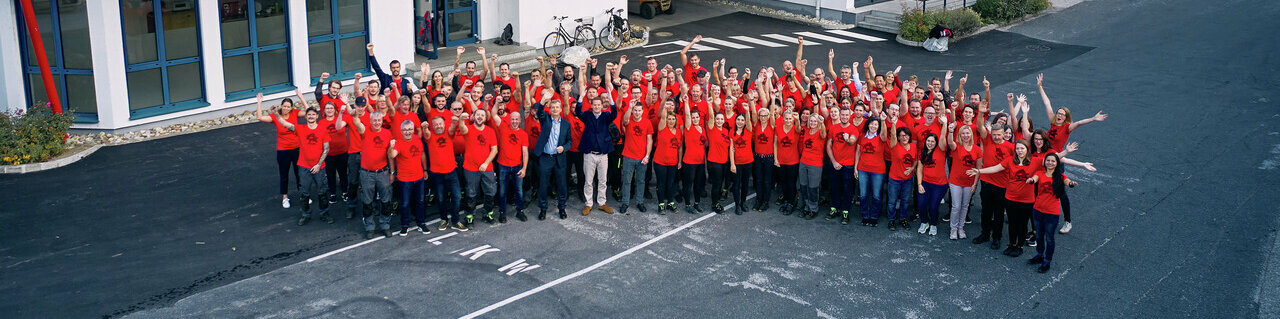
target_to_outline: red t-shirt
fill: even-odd
[[[646,155],[648,138],[653,132],[653,128],[647,120],[642,119],[637,121],[632,118],[626,125],[625,131],[624,146],[621,155],[636,160],[642,160]]]
[[[335,109],[341,113],[344,109],[346,105],[341,99],[331,97],[327,94],[322,94],[319,100],[317,101],[322,111],[324,106],[328,103],[332,103],[335,105]]]
[[[971,146],[971,149],[967,150],[961,145],[957,145],[958,147],[951,151],[952,165],[949,179],[951,184],[964,187],[971,187],[975,185],[975,177],[969,175],[965,172],[978,166],[978,161],[982,159],[982,148],[976,145]]]
[[[347,142],[347,154],[357,154],[361,152],[361,145],[362,140],[355,125],[353,124],[355,120],[363,120],[359,118],[354,118],[349,114],[344,112],[342,115],[343,116],[343,120],[346,124],[344,128],[348,137]],[[364,123],[366,129],[371,125]],[[367,114],[362,118],[367,120]]]
[[[880,138],[882,135],[872,138],[860,138],[858,142],[860,149],[860,158],[858,162],[857,169],[871,173],[886,173],[885,161],[888,149],[888,143]]]
[[[934,121],[931,125],[925,125],[923,120],[917,122],[912,131],[915,135],[913,140],[923,143],[927,135],[931,133],[935,135],[938,139],[937,141],[940,145],[945,142],[942,138],[941,132],[942,132],[943,127],[936,117]]]
[[[519,167],[522,163],[522,147],[529,147],[528,138],[528,134],[523,130],[510,128],[510,124],[504,122],[497,130],[499,141],[498,145],[497,164],[509,167]],[[509,115],[507,121],[511,120]]]
[[[704,132],[695,126],[688,129],[683,132],[684,138],[684,153],[682,161],[685,164],[696,165],[705,163],[706,159],[707,140]]]
[[[1052,148],[1056,150],[1061,150],[1064,148],[1071,133],[1069,129],[1070,124],[1065,122],[1061,125],[1051,125],[1046,135]]]
[[[922,158],[920,162],[921,166],[922,181],[925,182],[936,185],[947,185],[947,173],[945,169],[945,152],[939,148],[933,151],[930,157],[932,159],[932,163],[925,163]],[[924,150],[922,146],[920,150]]]
[[[447,134],[433,134],[427,139],[426,148],[428,149],[430,169],[432,173],[451,173],[456,169],[457,165],[456,161],[452,153],[453,145],[453,138]]]
[[[775,132],[777,153],[775,154],[776,158],[780,165],[794,165],[799,163],[799,151],[798,144],[800,140],[799,128],[790,127],[790,133],[781,127],[776,127]]]
[[[1013,155],[1007,157],[1001,162],[1001,166],[1008,172],[1007,178],[1006,199],[1016,202],[1025,203],[1033,203],[1035,199],[1034,186],[1025,182],[1031,177],[1035,175],[1037,170],[1041,170],[1041,165],[1033,158],[1028,165],[1017,165],[1013,163],[1014,157]]]
[[[391,129],[392,129],[398,132],[400,128],[401,123],[406,120],[410,121],[414,124],[415,132],[420,132],[421,126],[421,121],[415,112],[409,112],[404,114],[397,112],[392,113],[391,120]]]
[[[731,141],[729,131],[721,127],[712,127],[708,132],[709,147],[707,161],[719,164],[725,164],[728,162],[729,148]]]
[[[329,135],[330,143],[330,147],[328,155],[332,155],[347,154],[348,140],[345,129],[336,129],[336,121],[332,120],[321,119],[319,123],[325,127]]]
[[[1060,199],[1053,191],[1053,182],[1051,177],[1046,174],[1042,169],[1035,175],[1039,177],[1035,186],[1035,201],[1033,207],[1036,210],[1046,214],[1057,215],[1061,215],[1061,206]],[[1070,180],[1064,173],[1063,178],[1064,183]]]
[[[754,144],[756,154],[763,155],[774,155],[773,143],[775,130],[771,127],[760,127],[755,129]],[[768,164],[772,166],[772,163]]]
[[[319,162],[321,157],[325,154],[324,149],[324,143],[329,142],[329,135],[326,128],[317,123],[316,128],[310,128],[305,124],[300,124],[295,126],[296,135],[300,141],[299,156],[297,163],[300,167],[309,168],[313,167],[319,163],[321,168],[325,167],[324,163]]]
[[[295,132],[291,131],[282,125],[279,121],[278,113],[273,113],[269,115],[272,119],[277,133],[277,150],[290,150],[297,149],[299,146],[298,136]],[[283,120],[292,123],[296,126],[300,125],[297,120],[297,110],[294,110]]]
[[[654,143],[655,147],[653,159],[656,164],[667,166],[672,166],[677,165],[680,159],[679,152],[682,146],[681,137],[681,133],[678,129],[674,132],[670,128],[658,130]]]
[[[812,166],[819,167],[823,167],[823,158],[825,151],[826,140],[821,136],[820,132],[812,132],[806,131],[802,138],[800,161],[802,164]]]
[[[734,159],[736,165],[751,164],[754,160],[754,154],[752,149],[753,137],[754,133],[752,129],[747,129],[743,128],[742,132],[733,131],[732,137],[734,145]]]
[[[856,164],[857,146],[860,141],[857,131],[857,127],[851,124],[847,126],[843,127],[839,124],[830,125],[828,132],[828,136],[831,141],[832,147],[832,155],[835,159],[835,162],[845,166],[852,166]],[[855,139],[855,144],[849,144],[845,142],[845,136],[853,136]]]
[[[492,147],[497,145],[495,130],[487,126],[482,130],[476,127],[472,124],[467,124],[473,126],[469,127],[466,136],[466,150],[464,155],[463,168],[469,171],[482,171],[478,168],[488,158]],[[493,165],[490,165],[483,171],[493,171]]]
[[[398,181],[405,182],[410,182],[422,180],[424,176],[424,169],[422,164],[423,148],[420,136],[414,135],[409,139],[396,139],[394,149],[398,152],[395,160],[396,176]]]
[[[387,164],[387,158],[386,154],[391,138],[391,130],[383,129],[376,131],[367,128],[362,138],[361,167],[366,170],[375,171],[385,168]]]
[[[699,83],[697,80],[697,75],[698,71],[707,71],[707,69],[700,66],[695,69],[691,63],[685,63],[682,69],[683,75],[685,79],[685,83],[692,83],[690,84]]]
[[[983,152],[984,166],[990,167],[998,163],[1003,163],[1006,158],[1013,156],[1014,150],[1013,143],[1005,141],[998,144],[988,136],[983,145]],[[993,174],[982,174],[980,177],[981,181],[988,183],[1001,188],[1007,188],[1009,170],[1007,168],[1003,171]]]
[[[913,146],[910,144],[899,144],[891,148],[890,154],[891,156],[890,161],[891,165],[889,169],[889,178],[900,181],[909,180],[914,176],[914,171],[912,175],[904,175],[905,170],[915,165],[917,160],[916,156],[918,155],[917,150],[913,147],[909,149],[907,146]]]

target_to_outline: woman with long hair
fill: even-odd
[[[329,189],[328,200],[331,204],[336,203],[340,192],[349,182],[347,156],[348,138],[345,128],[345,122],[341,121],[341,110],[332,102],[323,103],[323,117],[320,121],[321,126],[327,130],[330,140],[330,146],[326,162],[326,172]]]
[[[917,232],[924,234],[927,230],[930,236],[936,236],[937,232],[938,212],[940,202],[947,189],[947,174],[945,168],[945,153],[948,145],[939,141],[947,139],[949,130],[943,128],[940,137],[932,132],[926,133],[920,144],[919,157],[920,167],[917,171],[916,181],[918,194],[917,199],[917,206],[920,211],[921,219],[921,225]],[[939,123],[946,127],[947,118],[939,117]]]
[[[681,131],[678,126],[678,118],[674,112],[665,112],[661,117],[658,131],[655,135],[654,146],[654,169],[657,180],[657,189],[658,211],[659,215],[665,215],[667,211],[675,213],[675,194],[679,190],[676,180],[680,164],[682,144],[681,139]]]
[[[730,171],[733,175],[734,182],[733,189],[735,208],[735,214],[740,215],[747,210],[746,205],[746,200],[754,162],[754,154],[752,146],[754,135],[752,113],[749,109],[745,114],[734,114],[734,127],[731,135],[732,141],[732,156],[730,160]],[[764,200],[762,197],[756,200]]]
[[[861,136],[858,140],[857,166],[860,206],[864,225],[873,227],[877,226],[880,213],[882,197],[882,191],[886,176],[885,157],[887,148],[886,144],[887,136],[885,126],[880,118],[872,116],[862,128]]]
[[[681,100],[686,120],[683,124],[683,153],[681,160],[681,164],[684,177],[684,197],[685,211],[692,214],[702,213],[701,199],[706,196],[707,168],[707,140],[708,134],[702,120],[702,113],[690,110],[690,105],[687,96],[682,95]]]
[[[712,211],[718,214],[723,213],[723,205],[722,200],[723,192],[721,191],[726,181],[726,175],[729,171],[730,161],[730,157],[732,153],[732,142],[729,131],[725,127],[725,115],[722,113],[714,113],[714,121],[708,125],[707,136],[709,142],[709,146],[707,154],[707,168],[711,189]]]
[[[889,154],[890,164],[888,176],[888,230],[893,231],[902,226],[904,230],[910,227],[907,222],[907,210],[911,196],[911,183],[918,167],[918,153],[911,138],[911,131],[906,127],[898,127],[905,121],[899,120],[890,120],[891,132],[895,132],[895,138],[889,138]]]
[[[774,166],[778,171],[780,191],[782,196],[780,211],[783,215],[790,215],[797,209],[797,177],[800,160],[801,128],[796,118],[797,113],[791,110],[784,110],[782,116],[783,120],[782,124],[776,127],[773,146],[774,158]]]
[[[957,133],[958,137],[952,137],[947,140],[952,162],[951,171],[949,178],[949,187],[951,198],[950,239],[954,240],[967,238],[963,228],[968,214],[968,206],[976,181],[975,177],[964,174],[968,170],[975,167],[982,167],[982,148],[974,144],[974,133],[970,126],[960,125]],[[973,106],[965,106],[965,113],[973,112]]]
[[[809,219],[814,219],[818,215],[819,190],[823,175],[823,158],[827,137],[826,127],[822,116],[817,114],[809,114],[807,121],[807,129],[802,136],[800,161],[798,177],[803,197],[803,205],[800,216]]]
[[[1077,184],[1065,176],[1058,154],[1050,153],[1043,158],[1043,170],[1038,172],[1027,180],[1026,183],[1035,185],[1035,202],[1033,206],[1032,215],[1037,232],[1037,241],[1043,244],[1037,246],[1037,255],[1028,260],[1028,264],[1040,264],[1038,270],[1041,274],[1049,270],[1055,247],[1054,230],[1059,222],[1059,215],[1061,215],[1061,205],[1060,200],[1066,192],[1066,187],[1073,187]]]
[[[1043,85],[1043,74],[1037,75],[1037,86],[1049,118],[1050,126],[1047,137],[1053,148],[1060,150],[1064,148],[1071,133],[1080,126],[1091,123],[1105,121],[1108,115],[1100,111],[1092,117],[1078,121],[1072,121],[1071,111],[1065,107],[1060,107],[1055,111],[1052,106],[1049,98],[1045,92]],[[1065,192],[1061,200],[1063,213],[1065,222],[1062,227],[1058,232],[1064,234],[1069,233],[1072,228],[1070,202]]]
[[[1034,187],[1025,181],[1035,174],[1041,164],[1032,160],[1030,143],[1026,140],[1020,140],[1014,143],[1014,153],[995,165],[986,167],[980,169],[976,168],[968,170],[967,174],[971,176],[998,176],[996,174],[1003,173],[1007,187],[1004,194],[1004,206],[1008,216],[1008,245],[1002,254],[1012,257],[1019,257],[1023,252],[1023,246],[1027,244],[1026,234],[1028,221],[1034,201]],[[984,198],[983,203],[984,207],[991,204]],[[998,241],[994,237],[991,245],[998,245]]]
[[[278,166],[279,186],[279,191],[282,197],[282,208],[290,208],[289,194],[287,186],[289,181],[289,172],[293,171],[295,182],[295,188],[299,188],[298,171],[293,168],[298,156],[299,141],[296,135],[281,123],[298,123],[298,112],[292,100],[288,98],[283,99],[275,111],[270,114],[263,115],[262,104],[263,97],[260,92],[257,96],[257,108],[254,115],[261,123],[274,123],[276,134],[276,158]]]

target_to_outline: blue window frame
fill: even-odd
[[[316,81],[322,72],[331,72],[333,80],[350,78],[356,73],[369,70],[366,59],[367,55],[365,46],[368,42],[367,0],[307,0],[308,34],[311,81]]]
[[[259,93],[268,94],[291,90],[295,88],[292,82],[288,35],[287,0],[219,0],[219,15],[222,40],[223,74],[227,100],[238,100],[252,97]]]
[[[137,119],[207,106],[200,46],[199,16],[195,0],[120,0],[130,115],[130,119]]]
[[[65,109],[74,114],[76,123],[98,123],[98,116],[92,64],[86,6],[84,2],[33,0],[32,4],[46,49],[46,54],[61,103]],[[21,44],[26,95],[29,105],[41,106],[48,101],[33,47],[26,32],[24,16],[16,13],[17,28]],[[16,8],[21,8],[23,1],[14,1]]]

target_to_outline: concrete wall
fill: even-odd
[[[810,16],[820,15],[820,19],[838,21],[842,23],[852,24],[856,22],[855,16],[853,13],[855,6],[855,0],[730,0],[737,2],[785,11],[788,12]],[[816,8],[820,1],[821,12],[820,14]]]
[[[557,22],[552,20],[552,16],[570,16],[564,22],[564,27],[570,31],[576,25],[573,19],[589,16],[594,17],[594,26],[597,31],[601,30],[608,21],[604,11],[610,8],[622,8],[626,17],[627,0],[533,0],[531,1],[519,1],[520,24],[513,27],[515,41],[522,42],[535,47],[541,47],[544,37],[555,29]]]
[[[17,10],[14,1],[0,1],[0,41],[0,92],[2,92],[0,100],[0,111],[7,112],[26,109],[27,105],[23,78],[21,54],[18,36],[18,32],[26,32],[24,27],[18,25],[16,18]]]

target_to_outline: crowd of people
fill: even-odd
[[[1064,174],[1064,164],[1094,170],[1093,165],[1066,157],[1078,147],[1066,140],[1080,126],[1108,118],[1103,112],[1076,122],[1067,107],[1053,108],[1040,75],[1036,80],[1048,119],[1042,129],[1033,124],[1026,95],[1006,94],[1007,109],[993,110],[989,81],[983,78],[980,92],[967,93],[968,75],[959,78],[956,89],[951,91],[952,71],[938,77],[900,76],[901,68],[878,74],[872,57],[835,68],[835,50],[829,51],[827,67],[808,69],[801,37],[794,60],[783,61],[781,67],[737,68],[724,59],[711,61],[709,71],[698,55],[687,51],[701,39],[698,35],[680,53],[680,68],[646,58],[643,67],[627,71],[628,57],[606,62],[602,70],[595,58],[574,66],[544,57],[526,81],[479,46],[480,61],[460,62],[466,49],[458,46],[453,71],[446,75],[422,63],[418,80],[405,75],[400,61],[391,61],[385,73],[374,56],[374,44],[367,45],[368,62],[378,78],[363,85],[358,73],[352,95],[343,95],[343,84],[322,73],[311,104],[301,91],[265,114],[258,95],[258,119],[275,125],[282,207],[290,208],[289,175],[294,174],[302,213],[298,226],[312,221],[314,203],[321,221],[333,223],[328,206],[346,200],[348,220],[361,215],[366,237],[394,235],[390,216],[400,215],[399,236],[405,236],[415,227],[426,234],[426,206],[438,208],[441,230],[469,231],[477,217],[489,223],[507,223],[508,212],[526,222],[525,205],[536,196],[539,220],[546,219],[552,196],[559,219],[568,218],[567,197],[576,196],[584,202],[581,213],[648,213],[647,201],[656,201],[656,214],[767,211],[809,219],[821,216],[848,225],[856,212],[863,226],[875,227],[884,222],[890,231],[915,229],[918,233],[936,237],[940,220],[948,223],[950,240],[965,239],[972,195],[977,188],[981,199],[980,232],[971,242],[1000,250],[1002,237],[1008,239],[1003,254],[1017,258],[1026,246],[1035,246],[1036,256],[1027,262],[1046,272],[1054,255],[1054,234],[1072,230],[1067,188],[1077,184]]]

